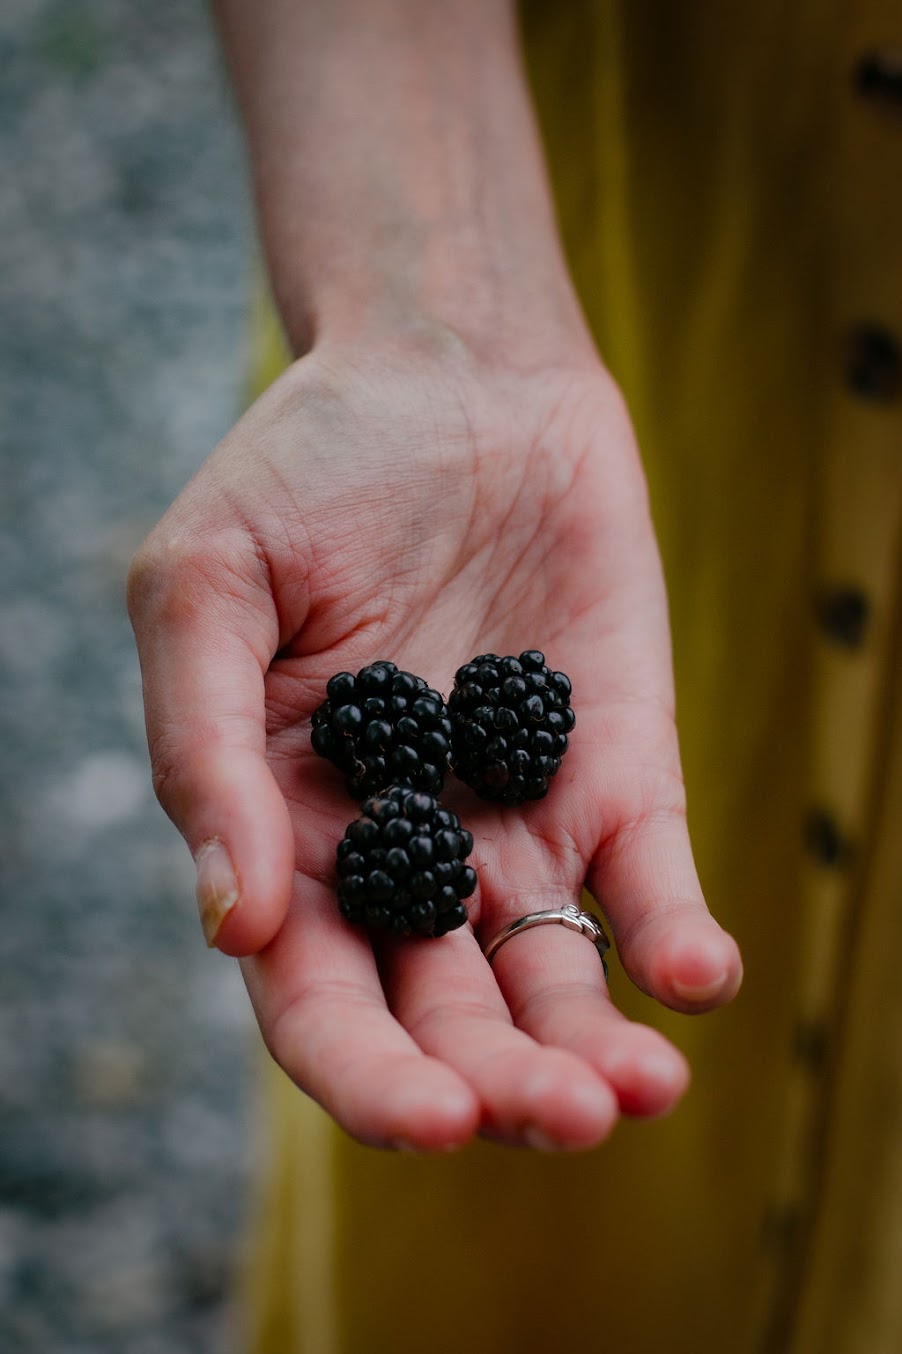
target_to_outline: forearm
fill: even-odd
[[[560,251],[543,161],[520,62],[515,16],[507,0],[216,0],[221,29],[246,127],[262,230],[276,297],[294,349],[302,353],[319,337],[349,338],[389,326],[401,330],[426,320],[449,326],[477,348],[535,345],[535,356],[562,343],[585,342],[583,326]]]

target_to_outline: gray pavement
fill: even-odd
[[[217,59],[206,5],[188,0],[5,0],[0,10],[0,960],[0,1350],[24,1354],[202,1354],[233,1348],[234,1296],[253,1132],[246,1080],[254,1042],[235,965],[204,948],[196,922],[188,853],[153,801],[148,778],[137,665],[123,604],[123,578],[132,550],[239,411],[247,360],[246,308],[250,287],[250,223],[238,133]]]

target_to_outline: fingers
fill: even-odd
[[[540,1043],[568,1049],[592,1067],[614,1091],[621,1112],[633,1116],[658,1116],[671,1110],[688,1087],[689,1069],[683,1056],[655,1030],[633,1023],[616,1010],[607,993],[601,962],[594,945],[582,936],[559,926],[548,925],[520,933],[499,949],[493,961],[493,972],[516,1024]]]
[[[266,1042],[285,1071],[359,1140],[372,1144],[442,1151],[463,1145],[475,1130],[504,1142],[549,1150],[593,1147],[610,1133],[620,1113],[655,1116],[673,1108],[689,1081],[683,1057],[654,1031],[628,1022],[610,1003],[597,950],[584,936],[549,925],[514,937],[499,950],[491,969],[468,927],[436,941],[377,939],[375,959],[368,933],[348,926],[338,914],[331,883],[304,880],[278,938],[243,967]],[[537,909],[536,895],[526,904],[491,890],[482,901],[487,935],[520,913]],[[564,895],[547,898],[547,906],[559,905]]]
[[[709,1010],[729,1001],[737,993],[743,975],[738,945],[708,913],[693,860],[685,817],[680,808],[659,807],[620,827],[602,843],[592,862],[587,880],[591,892],[599,901],[613,928],[619,956],[630,977],[640,988],[673,1009],[691,1013]]]
[[[207,941],[230,954],[250,954],[272,939],[284,915],[290,894],[294,859],[293,835],[288,810],[265,760],[264,674],[278,643],[278,627],[266,572],[242,530],[215,540],[193,545],[166,529],[166,520],[136,560],[129,579],[129,608],[141,658],[147,730],[156,790],[161,804],[185,837],[198,867],[198,904]]]
[[[637,1116],[657,1116],[672,1109],[688,1086],[688,1070],[683,1056],[656,1031],[634,1024],[615,1009],[609,997],[601,959],[594,943],[581,933],[558,924],[546,923],[525,929],[507,939],[494,953],[490,972],[516,1025],[538,1043],[567,1050],[608,1086],[621,1113]],[[528,914],[548,912],[579,901],[575,889],[565,884],[531,835],[528,841],[520,840],[507,866],[482,869],[480,890],[482,912],[477,932],[483,947],[511,923]]]
[[[481,1106],[480,1130],[487,1136],[509,1143],[544,1148],[582,1149],[597,1144],[611,1132],[618,1115],[617,1095],[603,1077],[566,1046],[554,1047],[556,1040],[538,1041],[514,1024],[494,977],[470,931],[465,929],[436,941],[389,942],[380,950],[380,969],[392,1009],[422,1049],[456,1070],[477,1093]]]
[[[303,879],[282,930],[270,947],[243,962],[244,974],[267,1045],[286,1073],[354,1136],[366,1144],[432,1151],[462,1147],[477,1130],[507,1143],[544,1148],[585,1148],[607,1137],[617,1119],[617,1097],[601,1076],[570,1050],[545,1046],[515,1027],[492,974],[468,928],[436,941],[387,940],[380,944],[378,968],[368,934],[342,921],[330,886]]]
[[[244,961],[243,969],[265,1041],[279,1064],[299,1087],[317,1100],[350,1134],[369,1145],[435,1151],[453,1149],[467,1143],[479,1124],[479,1102],[473,1090],[455,1070],[423,1051],[387,1008],[368,936],[340,919],[331,888],[305,880],[277,940],[259,955]]]
[[[589,1148],[606,1138],[621,1112],[648,1116],[670,1110],[685,1088],[689,1077],[683,1058],[662,1037],[619,1016],[607,998],[597,950],[581,936],[552,927],[518,937],[498,953],[493,974],[468,928],[436,941],[386,940],[378,944],[378,970],[367,933],[349,927],[339,918],[330,886],[307,882],[276,941],[243,966],[267,1045],[286,1072],[357,1138],[371,1144],[441,1150],[463,1145],[475,1130],[503,1142],[547,1150]]]

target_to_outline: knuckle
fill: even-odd
[[[167,813],[174,817],[178,816],[185,780],[185,749],[173,730],[169,729],[155,733],[149,740],[153,789],[159,802]]]
[[[224,751],[242,746],[243,721],[236,719],[234,729],[221,716],[197,717],[186,723],[177,716],[166,715],[148,730],[148,740],[153,788],[161,804],[172,818],[180,819],[203,792],[215,772],[218,759]]]
[[[199,534],[164,529],[162,522],[135,555],[128,575],[127,598],[129,613],[136,628],[152,622],[156,626],[179,628],[203,613],[213,596],[239,599],[252,585],[252,578],[245,579],[244,562],[245,551],[234,532]]]
[[[132,559],[126,581],[126,599],[129,616],[134,624],[143,612],[156,575],[156,560],[148,541],[145,541]]]

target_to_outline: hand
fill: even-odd
[[[217,946],[243,958],[244,973],[266,1044],[289,1075],[362,1142],[432,1149],[459,1146],[477,1131],[511,1143],[581,1148],[602,1140],[620,1114],[659,1114],[676,1103],[689,1078],[682,1056],[654,1030],[627,1022],[607,995],[597,952],[584,938],[558,927],[539,927],[507,943],[489,968],[479,947],[518,915],[576,900],[586,883],[605,911],[624,967],[641,989],[678,1011],[702,1011],[732,998],[742,975],[737,946],[708,915],[691,857],[676,736],[665,595],[637,452],[616,387],[592,357],[522,372],[479,362],[452,335],[439,329],[382,352],[326,345],[294,364],[246,414],[150,536],[132,567],[130,605],[144,670],[148,732],[158,795],[200,861],[199,897]],[[342,920],[335,902],[335,847],[356,810],[339,773],[311,752],[309,719],[333,673],[386,657],[447,693],[456,668],[477,653],[539,647],[572,678],[577,722],[569,751],[546,799],[514,810],[488,806],[451,780],[447,798],[473,833],[480,886],[470,905],[471,925],[437,941],[374,938]]]

